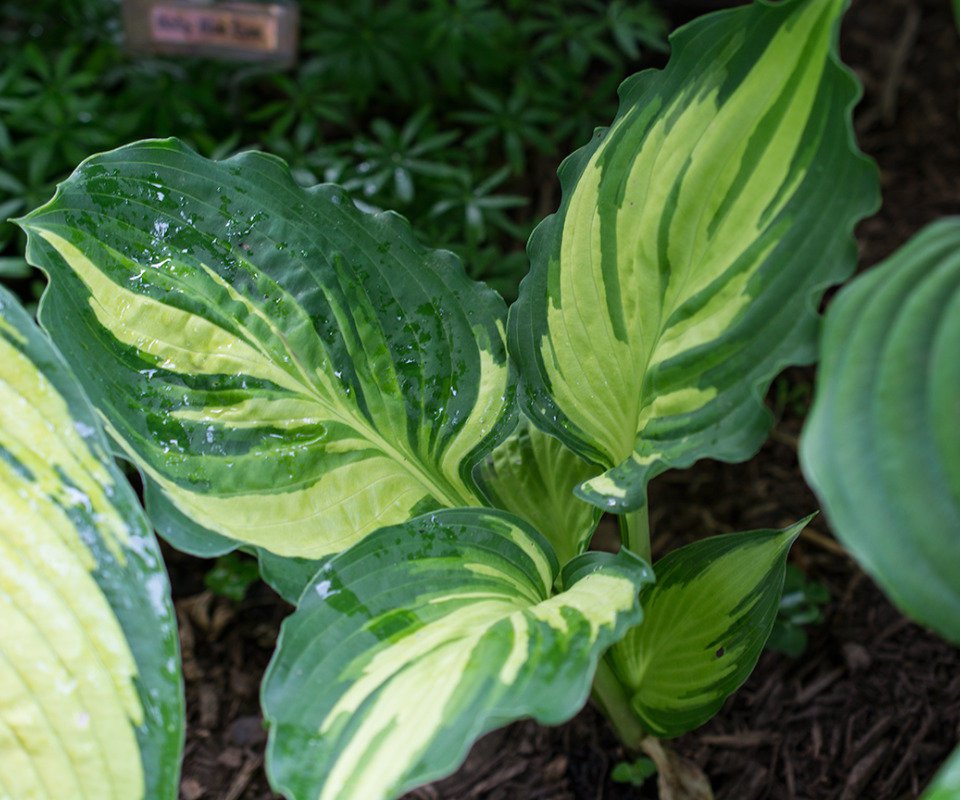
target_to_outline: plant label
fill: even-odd
[[[235,2],[200,3],[193,0],[125,0],[123,5],[124,21],[128,51],[138,54],[146,53],[231,59],[292,64],[296,57],[299,16],[297,4],[288,2],[275,3]]]

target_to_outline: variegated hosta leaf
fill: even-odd
[[[822,345],[823,356],[814,403],[803,434],[800,453],[803,470],[838,537],[901,609],[960,644],[960,217],[932,224],[882,265],[862,275],[841,292],[828,310]]]
[[[79,365],[86,388],[123,449],[145,473],[149,515],[162,533],[184,549],[202,553],[222,552],[238,542],[286,555],[314,558],[343,549],[373,529],[437,507],[478,503],[471,469],[510,429],[511,388],[503,341],[504,302],[492,291],[469,280],[452,254],[427,250],[416,242],[406,222],[394,214],[362,214],[339,187],[299,188],[280,159],[250,152],[220,163],[203,159],[174,140],[137,143],[87,160],[59,189],[55,199],[20,222],[29,234],[28,258],[51,276],[40,319],[70,361]]]
[[[562,564],[585,550],[599,520],[600,510],[582,501],[573,493],[576,486],[599,472],[595,466],[583,460],[558,440],[531,426],[524,420],[515,432],[488,457],[480,468],[480,479],[485,492],[494,504],[523,518],[549,540]]]
[[[106,800],[159,800],[176,798],[183,731],[182,691],[175,620],[163,564],[155,541],[134,494],[115,465],[94,413],[65,364],[11,295],[0,287],[0,797],[15,800],[35,798],[94,798]]]
[[[560,210],[536,230],[528,246],[533,265],[509,318],[510,349],[520,364],[522,406],[536,424],[609,471],[581,485],[582,497],[619,513],[643,506],[648,480],[668,467],[686,466],[702,456],[740,461],[756,450],[770,426],[760,398],[773,376],[787,364],[813,361],[818,320],[815,311],[820,292],[852,271],[855,258],[851,227],[878,204],[875,169],[853,145],[849,111],[860,89],[836,55],[837,26],[847,0],[787,0],[776,5],[765,2],[704,17],[672,36],[673,55],[665,71],[638,74],[622,85],[620,110],[611,127],[566,161],[559,171],[564,194]]]
[[[586,700],[598,658],[631,625],[641,622],[638,589],[652,577],[647,565],[626,550],[617,556],[590,552],[565,566],[560,593],[553,593],[559,565],[547,541],[519,519],[498,510],[462,509],[443,511],[378,531],[327,563],[304,594],[296,612],[284,622],[278,647],[264,682],[262,701],[271,728],[267,756],[267,771],[275,788],[294,800],[373,800],[397,796],[407,789],[453,771],[477,737],[499,725],[525,716],[553,725],[571,717]]]
[[[935,778],[920,800],[960,800],[960,748],[957,748]]]
[[[658,583],[643,590],[640,599],[645,615],[644,624],[631,630],[605,657],[631,699],[632,707],[644,728],[657,737],[676,737],[706,722],[751,673],[774,624],[783,586],[786,558],[790,547],[804,525],[804,521],[782,531],[766,530],[711,537],[671,552],[654,566]]]

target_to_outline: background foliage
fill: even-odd
[[[177,136],[208,157],[223,157],[243,149],[263,149],[286,158],[304,185],[327,180],[341,183],[367,206],[400,210],[429,244],[451,248],[462,256],[472,276],[486,280],[512,300],[527,263],[522,249],[534,221],[554,206],[554,172],[561,156],[587,140],[594,126],[611,118],[616,108],[616,85],[635,68],[645,51],[665,51],[666,22],[650,1],[562,0],[547,5],[526,0],[392,0],[388,5],[365,0],[343,5],[329,0],[301,4],[301,57],[291,70],[216,61],[128,57],[123,50],[119,0],[39,1],[8,6],[0,31],[0,46],[10,56],[0,70],[0,220],[20,214],[48,200],[57,184],[85,157],[138,138]],[[0,278],[23,279],[29,275],[13,225],[0,222]],[[27,300],[41,288],[27,282],[18,287]]]

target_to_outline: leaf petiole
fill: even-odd
[[[651,562],[651,551],[648,506],[644,505],[640,509],[618,516],[621,539],[623,545],[649,563]]]

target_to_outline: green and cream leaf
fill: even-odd
[[[574,490],[581,483],[597,474],[599,468],[582,459],[558,440],[533,427],[524,420],[513,434],[493,451],[481,466],[479,476],[484,492],[494,505],[520,516],[549,540],[562,564],[584,551],[599,521],[600,510],[576,497]]]
[[[585,702],[599,657],[629,626],[640,623],[639,588],[653,578],[646,564],[625,550],[617,556],[589,552],[569,563],[562,572],[548,542],[517,517],[495,510],[464,509],[442,511],[376,532],[326,563],[302,597],[296,612],[284,622],[278,647],[263,684],[262,701],[270,729],[266,768],[275,788],[292,799],[379,800],[451,772],[463,760],[471,743],[488,730],[518,718],[531,717],[550,725],[570,718]]]
[[[822,360],[812,409],[801,439],[801,465],[837,536],[901,609],[957,644],[960,639],[960,366],[960,217],[931,224],[885,263],[862,275],[841,291],[828,310],[822,345]]]
[[[644,729],[660,738],[679,736],[705,723],[752,672],[776,619],[784,578],[786,559],[790,546],[805,525],[804,521],[782,531],[765,530],[711,537],[675,550],[655,564],[657,583],[642,590],[640,601],[644,611],[644,621],[613,647],[604,659],[627,692],[633,710]]]
[[[51,277],[39,317],[69,361],[96,366],[83,371],[82,382],[122,450],[144,473],[149,514],[160,532],[183,549],[208,556],[242,544],[312,560],[345,548],[373,529],[439,507],[478,504],[472,469],[512,428],[512,387],[504,343],[505,305],[494,291],[470,281],[453,254],[425,249],[396,214],[362,214],[338,186],[299,188],[280,159],[250,152],[222,162],[207,161],[173,140],[138,143],[86,160],[48,203],[19,222],[28,233],[28,259]]]
[[[157,544],[134,494],[115,465],[94,412],[65,363],[13,297],[0,286],[0,798],[102,798],[106,800],[174,800],[177,796],[184,717],[176,625],[167,579]]]
[[[640,73],[622,85],[620,110],[612,125],[560,167],[563,198],[559,211],[537,228],[528,245],[533,267],[509,316],[510,350],[519,363],[522,406],[534,423],[607,471],[579,487],[582,498],[618,513],[643,507],[648,480],[668,468],[686,466],[703,457],[742,461],[756,450],[770,427],[761,397],[773,376],[787,364],[810,362],[816,355],[817,300],[827,286],[848,276],[856,260],[852,225],[878,205],[875,169],[854,146],[849,112],[860,88],[836,55],[837,27],[847,0],[789,0],[779,3],[761,2],[698,19],[672,36],[673,57],[664,71]]]

